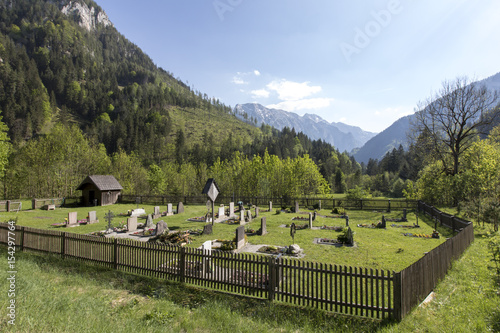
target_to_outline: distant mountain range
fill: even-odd
[[[382,132],[378,134],[365,143],[363,147],[352,152],[353,155],[358,162],[368,162],[370,158],[376,159],[380,160],[388,152],[394,148],[398,148],[401,143],[405,149],[409,147],[409,142],[407,136],[409,129],[410,131],[411,122],[415,119],[416,115],[411,115],[399,119]],[[500,91],[500,73],[498,73],[484,80],[478,82],[479,84],[483,84],[490,90]]]
[[[247,104],[239,104],[235,106],[234,111],[237,117],[249,123],[260,126],[264,123],[280,130],[285,127],[294,128],[296,132],[302,132],[312,139],[316,140],[320,139],[335,146],[340,152],[347,151],[349,152],[356,148],[362,147],[365,143],[377,134],[365,131],[358,127],[348,125],[338,122],[334,122],[330,123],[318,116],[313,114],[305,114],[303,117],[295,113],[282,110],[268,108],[256,103],[249,103]]]

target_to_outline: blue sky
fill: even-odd
[[[424,100],[440,88],[443,81],[466,75],[472,79],[483,79],[500,72],[500,19],[500,1],[494,0],[376,0],[370,1],[311,0],[150,0],[97,0],[119,31],[151,57],[155,63],[194,88],[229,105],[253,102],[301,114],[314,113],[331,122],[339,121],[371,131],[380,132],[402,116],[413,113],[418,102]]]

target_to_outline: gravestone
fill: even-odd
[[[299,213],[299,205],[298,201],[295,201],[295,213]]]
[[[157,218],[161,217],[160,208],[159,206],[155,206],[154,208],[153,219],[157,219]]]
[[[349,227],[349,216],[346,215],[345,217],[346,221],[346,227]]]
[[[218,220],[221,221],[225,218],[225,210],[224,205],[221,205],[218,210]]]
[[[322,203],[320,199],[319,201],[319,210],[323,209],[322,208]]]
[[[386,219],[384,215],[382,217],[381,224],[380,228],[386,228]]]
[[[247,216],[246,220],[248,223],[252,222],[252,215],[250,210],[247,210]]]
[[[233,217],[234,215],[234,202],[230,202],[229,207],[229,217]]]
[[[213,225],[211,224],[206,224],[204,227],[203,231],[203,235],[211,235],[213,231]]]
[[[244,210],[240,210],[240,225],[244,225],[245,223],[245,212]]]
[[[129,217],[127,220],[127,230],[130,232],[136,231],[137,229],[137,216],[133,216],[135,217]]]
[[[173,214],[173,207],[171,203],[170,202],[167,206],[167,215],[165,216],[172,216]]]
[[[316,210],[313,214],[313,221],[315,221],[317,217],[317,213]]]
[[[202,244],[202,251],[203,255],[209,255],[209,257],[212,253],[212,241],[206,241],[206,242]],[[207,273],[211,272],[211,259],[209,258],[204,257],[202,263],[203,261],[203,275],[207,274]]]
[[[55,204],[51,204],[47,205],[47,210],[55,210],[56,209]]]
[[[269,201],[269,212],[272,212],[273,207],[272,202],[273,201]]]
[[[184,206],[183,202],[179,202],[177,206],[177,214],[181,214],[184,213]]]
[[[262,217],[261,220],[261,227],[259,233],[262,236],[266,234],[267,234],[266,217]]]
[[[259,207],[256,206],[255,209],[255,218],[258,218],[259,214]]]
[[[90,224],[97,223],[100,221],[97,218],[97,216],[96,211],[90,211],[88,214],[88,218],[87,223]]]
[[[73,227],[78,225],[77,216],[77,212],[71,212],[69,213],[68,214],[68,220],[66,226],[67,227]]]
[[[407,210],[405,209],[403,209],[403,216],[402,220],[403,222],[407,222]]]
[[[146,214],[145,210],[143,208],[140,208],[132,210],[131,214],[129,215],[132,217],[137,216],[141,216]]]
[[[309,213],[309,229],[312,229],[313,225],[313,217],[312,213]]]
[[[148,214],[145,225],[144,224],[144,229],[149,229],[153,227],[154,226],[152,216],[149,214]]]
[[[236,229],[236,249],[238,249],[238,250],[244,247],[245,245],[245,227],[243,226],[241,226]]]
[[[156,236],[162,235],[164,232],[168,232],[169,231],[167,223],[162,220],[156,224]]]

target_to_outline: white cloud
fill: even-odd
[[[241,77],[237,76],[234,76],[232,81],[234,84],[241,85],[248,84],[248,82],[244,81]]]
[[[321,92],[322,88],[319,86],[310,86],[310,82],[306,82],[300,83],[287,80],[283,79],[273,81],[267,85],[267,89],[277,92],[280,100],[287,101],[299,101],[311,95]]]
[[[255,90],[251,91],[253,98],[268,98],[270,94],[270,92],[264,89],[258,89],[260,90]]]
[[[266,107],[275,109],[279,109],[292,112],[297,110],[314,109],[319,109],[324,108],[330,106],[334,99],[328,98],[310,98],[312,99],[288,100],[284,101],[276,104],[268,105]]]
[[[253,71],[255,72],[253,72],[255,76],[260,76],[261,75],[260,71],[256,70]]]

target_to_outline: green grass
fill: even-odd
[[[425,239],[406,237],[401,234],[407,232],[431,234],[433,230],[432,224],[427,224],[420,218],[420,229],[413,229],[391,228],[392,221],[387,223],[387,230],[380,229],[358,228],[356,224],[376,224],[384,215],[388,218],[399,218],[402,214],[399,210],[391,213],[382,213],[367,211],[348,211],[350,219],[350,225],[354,232],[355,247],[339,247],[314,244],[314,238],[337,238],[338,232],[327,230],[297,230],[294,242],[304,249],[306,256],[303,260],[315,262],[358,267],[399,271],[408,266],[445,241],[451,235],[447,229],[440,230],[444,236],[439,239]],[[104,214],[110,210],[116,215],[138,207],[134,204],[118,204],[112,206],[95,208],[99,220],[99,224],[83,225],[75,228],[55,227],[50,224],[64,221],[69,212],[76,211],[79,219],[85,218],[90,210],[95,209],[86,207],[72,208],[59,208],[55,211],[35,210],[24,211],[17,213],[0,213],[0,220],[4,221],[18,217],[18,225],[83,234],[106,229],[107,223],[104,219]],[[261,212],[258,219],[254,219],[247,227],[257,230],[260,226],[260,217],[265,216],[267,220],[267,228],[268,234],[264,236],[249,236],[248,241],[253,244],[284,246],[292,244],[289,228],[284,228],[279,226],[293,223],[292,218],[296,216],[306,217],[309,215],[280,213],[272,212]],[[206,212],[206,206],[186,206],[184,214],[158,218],[155,223],[163,219],[168,225],[171,230],[203,229],[204,223],[187,221],[189,217],[203,216]],[[200,247],[206,240],[223,239],[233,239],[237,225],[215,224],[213,235],[196,236],[190,247]],[[345,219],[319,218],[313,222],[313,226],[345,226]],[[402,224],[411,225],[417,221],[414,213],[408,213],[408,222]],[[126,224],[127,217],[117,217],[112,222],[116,226],[120,223]],[[141,205],[150,214],[153,210],[153,205]],[[329,210],[321,210],[321,215],[333,215]],[[296,221],[296,225],[308,222]],[[162,210],[167,208],[163,205]]]
[[[5,332],[211,332],[446,332],[498,332],[500,328],[500,289],[490,262],[487,247],[488,239],[478,236],[473,244],[453,266],[448,275],[435,289],[436,297],[430,304],[413,310],[401,323],[386,321],[381,322],[331,314],[318,310],[290,306],[254,299],[228,295],[152,278],[142,277],[82,264],[71,260],[62,260],[55,256],[42,256],[26,253],[16,253],[16,326],[7,326],[6,319],[7,310],[5,306],[0,307],[0,331]],[[7,304],[7,253],[4,247],[0,248],[0,272],[0,304]],[[478,230],[478,234],[486,234],[485,230]]]

